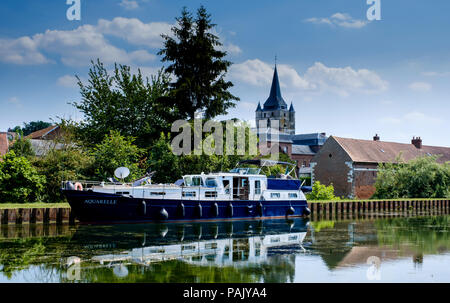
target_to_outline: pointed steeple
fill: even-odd
[[[261,106],[259,101],[258,104],[256,111],[259,112],[257,111],[262,111]]]
[[[285,109],[287,108],[287,105],[281,95],[281,91],[278,76],[276,64],[275,66],[271,89],[269,97],[265,102],[264,105],[264,110]]]
[[[294,111],[292,100],[291,102],[291,106],[290,104],[289,112],[294,112],[295,110]]]

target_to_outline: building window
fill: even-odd
[[[303,167],[304,167],[308,166],[306,165],[306,161],[303,161]]]
[[[271,193],[270,197],[273,198],[280,198],[280,193]]]
[[[330,152],[329,157],[330,158],[332,158],[332,154]]]
[[[288,196],[290,198],[297,198],[298,197],[297,193],[289,193]]]

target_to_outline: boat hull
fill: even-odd
[[[251,219],[294,217],[308,216],[310,212],[307,206],[306,200],[279,200],[275,201],[231,200],[185,200],[151,199],[134,198],[115,194],[109,194],[90,191],[63,190],[75,216],[80,222],[89,223],[115,223],[160,221],[174,221],[178,222],[189,221],[201,221]]]

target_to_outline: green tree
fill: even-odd
[[[101,179],[106,181],[109,177],[114,177],[114,172],[117,167],[127,167],[130,171],[130,176],[125,180],[132,180],[140,177],[143,173],[145,168],[140,161],[145,151],[133,144],[135,138],[122,136],[118,131],[111,131],[109,135],[105,135],[103,141],[94,147],[92,153],[94,160],[95,175]]]
[[[136,74],[132,74],[129,66],[116,64],[113,75],[109,74],[105,66],[98,59],[89,70],[89,79],[86,85],[78,77],[78,84],[80,88],[81,102],[75,102],[71,104],[84,114],[84,120],[76,125],[78,129],[77,134],[84,144],[91,147],[101,142],[105,135],[109,134],[111,130],[116,130],[122,135],[136,138],[136,144],[140,147],[148,147],[159,138],[159,133],[170,131],[171,124],[174,120],[174,108],[165,103],[160,103],[160,97],[167,95],[170,81],[169,75],[161,70],[150,79],[144,78],[140,70]]]
[[[13,143],[10,149],[10,150],[15,152],[16,156],[22,156],[27,158],[31,158],[35,156],[30,139],[25,139],[21,130],[19,130],[19,137]]]
[[[437,161],[438,156],[427,156],[414,159],[406,163],[399,157],[395,163],[388,163],[380,164],[375,184],[376,191],[373,197],[382,199],[391,198],[446,198],[450,197],[450,162],[439,164]]]
[[[312,192],[308,194],[307,195],[307,199],[310,200],[339,200],[340,198],[335,196],[334,193],[334,186],[331,184],[328,186],[325,185],[320,183],[319,181],[315,181],[312,187]]]
[[[166,99],[168,103],[175,105],[178,109],[179,119],[194,119],[196,111],[204,111],[206,119],[227,113],[227,109],[235,106],[234,101],[240,100],[227,90],[234,85],[224,79],[231,62],[223,59],[227,53],[218,49],[222,44],[217,36],[212,33],[215,26],[205,8],[201,6],[197,11],[196,19],[184,7],[181,13],[181,17],[176,18],[177,26],[172,27],[173,37],[169,35],[162,35],[164,42],[164,48],[157,54],[163,56],[162,62],[173,62],[166,68],[166,72],[174,74],[177,80],[170,85],[170,96]]]
[[[28,159],[22,156],[17,156],[14,151],[11,151],[4,156],[3,157],[3,161],[0,161],[0,202],[5,203],[25,203],[41,201],[41,199],[44,189],[44,185],[46,180],[45,176],[40,175],[37,170],[33,167]]]
[[[151,148],[150,147],[148,161],[148,165],[155,173],[151,180],[157,183],[170,183],[175,181],[182,176],[179,167],[179,160],[178,156],[174,155],[171,148],[170,143],[170,135],[165,136],[162,132],[160,138]]]
[[[62,149],[52,149],[43,157],[36,160],[34,164],[38,169],[41,174],[46,176],[47,184],[46,182],[45,201],[48,202],[59,202],[65,199],[60,190],[62,181],[69,180],[87,180],[93,173],[93,158],[86,152],[81,149],[70,146],[68,146]]]

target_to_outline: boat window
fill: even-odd
[[[228,180],[223,180],[223,185],[225,190],[225,194],[229,194],[230,192],[230,181]]]
[[[280,198],[280,193],[271,193],[271,198]]]
[[[150,192],[150,195],[166,195],[166,193],[164,192]]]
[[[192,178],[188,176],[186,177],[184,177],[184,184],[187,186],[192,186]]]
[[[196,196],[196,192],[183,192],[182,195],[184,197],[194,197]]]
[[[209,187],[217,187],[217,183],[215,178],[207,178],[206,181],[206,186]]]
[[[205,192],[205,197],[217,197],[217,192],[213,191],[207,191],[209,192]]]
[[[203,181],[201,177],[193,177],[192,180],[192,186],[203,186]]]
[[[289,193],[288,196],[290,198],[297,198],[298,197],[297,193]]]
[[[259,180],[255,180],[255,194],[261,194],[261,181]]]

